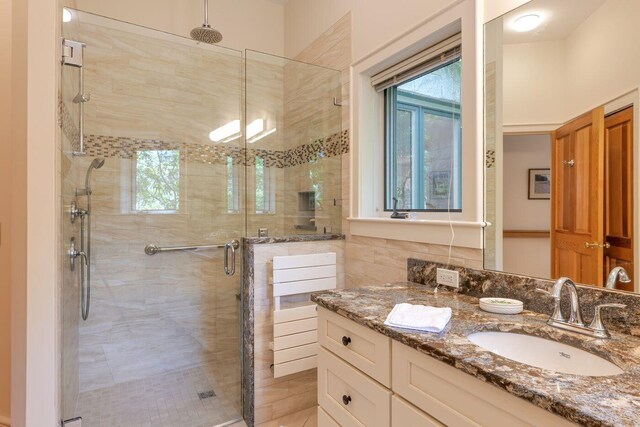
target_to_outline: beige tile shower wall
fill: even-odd
[[[296,60],[341,71],[341,86],[336,86],[337,75],[330,71],[312,70],[292,61],[285,70],[285,112],[286,131],[285,136],[285,147],[291,148],[297,145],[309,143],[318,138],[333,134],[339,130],[348,129],[349,69],[351,53],[351,15],[347,14],[297,56]],[[298,192],[311,191],[318,176],[322,177],[322,189],[317,208],[315,224],[318,232],[322,233],[326,226],[333,233],[343,231],[343,217],[348,208],[345,195],[348,173],[348,153],[338,156],[322,158],[316,162],[303,164],[293,167],[287,172],[293,179],[287,179],[285,194],[286,206],[294,208],[285,215],[285,229],[293,234],[305,231],[296,230],[295,225],[300,223],[298,215]],[[342,107],[334,106],[331,96],[335,96]]]
[[[87,132],[93,134],[205,144],[213,144],[208,138],[209,132],[235,119],[240,119],[240,79],[241,64],[237,56],[206,48],[198,48],[95,25],[80,24],[78,38],[87,45],[85,52],[85,85],[92,98],[85,106],[85,116]]]
[[[284,124],[283,95],[284,76],[281,58],[275,58],[264,54],[248,51],[246,59],[246,124],[258,119],[264,120],[266,124],[266,130],[277,129],[273,133],[252,143],[247,143],[247,149],[261,150],[282,151],[283,147]],[[274,213],[258,213],[256,207],[256,180],[255,175],[256,169],[253,160],[248,161],[247,174],[246,206],[247,212],[247,236],[258,236],[258,228],[267,228],[270,236],[285,235],[284,222],[285,205],[284,194],[286,169],[273,167],[270,172],[275,175],[275,193],[276,203]]]
[[[270,276],[270,264],[275,256],[299,255],[316,253],[335,252],[337,257],[338,287],[344,287],[344,241],[340,240],[327,241],[263,244],[254,245],[254,314],[255,336],[254,340],[255,398],[255,424],[260,425],[279,418],[317,405],[317,374],[315,369],[275,379],[270,366],[273,362],[273,352],[268,346],[273,340],[273,288]]]

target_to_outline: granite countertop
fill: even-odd
[[[493,384],[540,407],[579,424],[589,426],[640,426],[640,338],[613,332],[611,340],[601,340],[551,327],[545,324],[549,316],[525,310],[520,315],[499,315],[480,310],[477,298],[440,289],[436,297],[431,286],[406,282],[352,289],[345,289],[314,294],[311,299],[319,305],[403,343],[480,379]],[[494,354],[471,343],[466,336],[477,331],[499,331],[529,334],[568,344],[601,356],[622,368],[625,372],[617,376],[601,377],[589,377],[554,372],[519,363]],[[402,302],[452,308],[452,320],[441,334],[413,331],[385,326],[384,321],[394,305]]]

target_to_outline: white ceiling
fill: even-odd
[[[502,16],[504,26],[503,43],[508,44],[526,43],[559,40],[564,39],[589,16],[608,0],[534,0]],[[520,16],[535,13],[543,17],[543,23],[534,30],[527,32],[517,32],[511,28],[511,23]]]

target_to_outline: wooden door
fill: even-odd
[[[605,264],[604,273],[606,282],[606,276],[611,269],[619,265],[626,269],[632,281],[631,283],[617,283],[617,289],[633,291],[633,281],[634,273],[633,262],[634,258],[633,237],[633,106],[605,117],[605,158],[604,162],[605,174],[604,187],[605,193],[604,210],[605,220],[604,225],[605,241],[609,243],[610,247],[604,250]]]
[[[604,222],[603,204],[604,198],[603,184],[604,176],[604,108],[600,107],[575,119],[556,130],[552,136],[551,249],[552,278],[567,276],[580,283],[602,286],[604,274],[603,226]]]

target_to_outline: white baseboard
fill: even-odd
[[[11,423],[10,418],[0,415],[0,427],[10,427]]]

